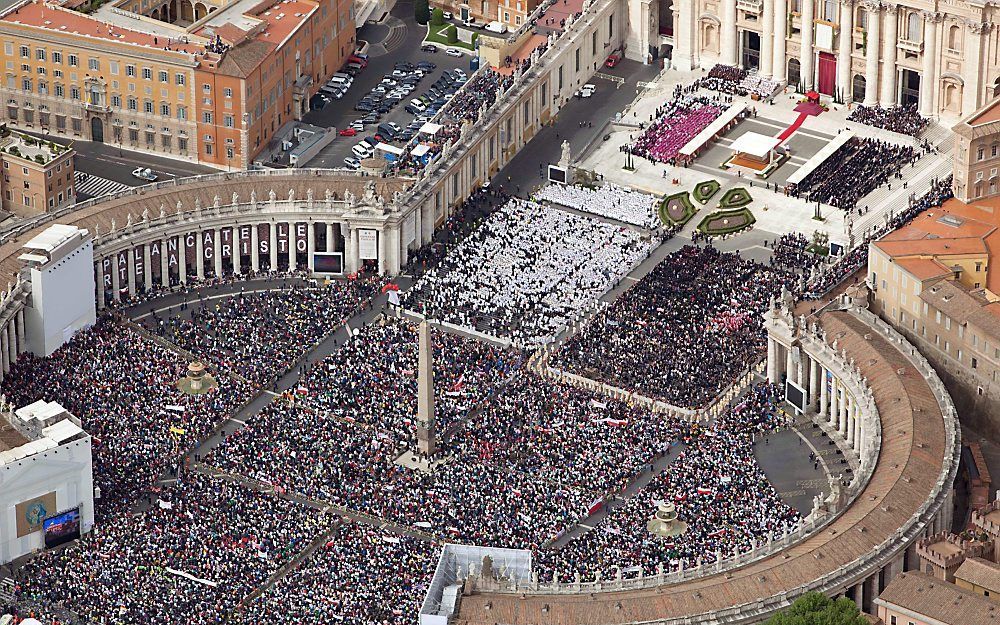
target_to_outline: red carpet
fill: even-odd
[[[793,123],[780,134],[777,138],[782,142],[783,142],[796,132],[809,115],[809,113],[801,112]]]

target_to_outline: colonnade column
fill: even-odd
[[[105,308],[105,290],[104,277],[101,259],[96,259],[94,265],[95,284],[97,285],[97,309],[101,310]]]
[[[152,290],[153,277],[151,263],[151,250],[150,246],[155,243],[150,243],[143,245],[143,257],[144,279],[144,286],[147,291]]]
[[[277,271],[278,265],[277,231],[277,223],[271,222],[269,229],[269,245],[270,267],[270,271]]]
[[[864,106],[874,106],[878,104],[879,45],[880,37],[880,18],[879,5],[875,2],[869,2],[864,5],[867,16],[866,61],[866,68],[865,75],[866,83]]]
[[[169,276],[168,247],[168,243],[166,239],[162,239],[159,243],[160,247],[161,279],[161,285],[164,287],[170,287]]]
[[[287,227],[289,236],[288,243],[288,249],[287,253],[289,270],[293,270],[297,269],[297,242],[294,222],[289,222]]]
[[[314,254],[316,245],[315,238],[315,229],[317,224],[310,222],[307,225],[307,266],[310,272],[315,271],[314,258]]]
[[[838,37],[837,82],[837,88],[844,102],[851,102],[853,98],[853,83],[852,56],[854,44],[853,40],[854,30],[854,5],[853,0],[841,0],[840,11],[840,29]]]
[[[23,307],[18,310],[16,317],[16,329],[19,348],[19,352],[27,351],[27,347],[25,341],[24,312],[24,309]]]
[[[773,40],[774,32],[774,3],[768,0],[763,1],[763,29],[760,47],[760,63],[759,74],[765,78],[771,78],[772,70],[774,46]]]
[[[0,364],[4,373],[8,372],[11,364],[7,347],[7,339],[5,331],[0,331]]]
[[[817,377],[817,362],[812,358],[807,356],[809,362],[808,375],[808,393],[807,404],[810,408],[814,407],[818,404],[816,394],[817,396],[817,385],[816,381]]]
[[[937,13],[925,12],[924,44],[920,96],[920,114],[928,118],[937,114],[935,103],[938,79],[936,73],[937,61],[937,46],[938,24],[941,20],[941,16]]]
[[[386,271],[388,266],[387,261],[387,253],[388,245],[386,228],[383,228],[377,231],[378,247],[378,272],[383,275]]]
[[[196,234],[196,275],[199,280],[204,280],[205,277],[202,232],[198,231]]]
[[[720,36],[720,43],[721,63],[728,65],[737,65],[737,0],[722,0],[723,5],[722,10]]]
[[[818,413],[828,419],[828,413],[829,399],[826,381],[826,371],[825,367],[821,366],[819,368],[819,402]]]
[[[862,412],[860,404],[856,399],[852,403],[856,427],[855,440],[855,449],[860,457],[864,448],[864,435],[865,431],[863,423]]]
[[[895,4],[883,2],[885,9],[885,22],[886,31],[883,36],[882,69],[880,103],[884,107],[891,107],[895,105],[897,100],[896,87],[896,65],[898,18],[898,8]]]
[[[251,271],[257,274],[260,270],[259,253],[259,237],[258,224],[251,224],[251,252],[250,256],[251,262]]]
[[[126,252],[127,282],[128,292],[130,297],[134,297],[137,294],[135,276],[135,263],[134,248],[129,248]]]
[[[963,91],[961,116],[966,116],[978,109],[980,100],[980,90],[983,86],[979,76],[982,58],[982,47],[983,35],[989,31],[991,25],[985,23],[968,21],[966,25],[965,36],[965,54],[963,64]]]
[[[114,301],[120,301],[120,283],[118,262],[119,258],[117,253],[112,253],[110,256],[112,268],[111,276],[112,288],[112,296]]]
[[[214,242],[213,251],[214,269],[216,277],[221,277],[223,274],[223,261],[221,235],[221,228],[215,228],[214,231],[213,244]]]
[[[786,0],[773,0],[774,9],[772,76],[775,81],[782,82],[786,80],[787,73],[786,52],[787,20],[787,7]]]
[[[839,398],[838,383],[835,377],[832,383],[832,389],[830,395],[830,404],[829,423],[830,427],[835,428],[839,430],[839,421],[840,417],[839,408]]]
[[[239,232],[239,225],[234,225],[231,236],[232,238],[232,265],[234,275],[242,275],[243,271],[241,258],[241,254]]]
[[[332,222],[326,224],[326,252],[335,252],[334,231],[334,226]]]
[[[767,360],[766,371],[767,379],[772,383],[776,383],[777,378],[776,375],[776,360],[777,356],[776,351],[776,341],[772,338],[768,337]]]
[[[813,88],[814,74],[814,65],[815,51],[813,45],[814,23],[814,12],[815,0],[802,0],[801,26],[800,73],[800,81],[804,91]]]
[[[177,240],[179,260],[179,265],[178,269],[179,273],[179,279],[181,283],[185,283],[187,279],[186,250],[184,246],[183,235],[177,235]]]
[[[18,353],[18,348],[16,332],[14,325],[14,320],[12,317],[8,322],[6,326],[7,344],[9,360],[12,363],[16,362]]]

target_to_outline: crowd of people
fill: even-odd
[[[933,181],[930,189],[921,197],[912,199],[907,208],[886,221],[884,225],[869,233],[865,240],[845,254],[810,281],[802,295],[804,299],[819,299],[840,283],[868,265],[869,243],[909,222],[920,213],[932,207],[940,206],[953,197],[952,178],[950,175],[942,179]]]
[[[683,147],[722,114],[723,108],[718,102],[706,97],[688,94],[684,94],[676,97],[656,110],[656,118],[631,145],[625,147],[632,154],[646,159],[653,163],[674,163]]]
[[[795,288],[793,275],[739,257],[739,253],[722,253],[711,247],[687,246],[669,256],[562,345],[551,360],[553,366],[680,406],[699,407],[708,403],[730,384],[760,356],[764,347],[762,315],[771,298],[778,295],[784,287]]]
[[[856,122],[897,133],[915,137],[919,136],[928,125],[930,120],[920,115],[916,104],[910,104],[884,108],[880,106],[857,106],[848,117],[848,121]]]
[[[539,552],[534,562],[542,580],[547,581],[558,575],[561,582],[572,582],[578,572],[584,582],[594,579],[599,570],[603,579],[613,579],[620,569],[624,578],[655,575],[661,566],[664,572],[695,568],[700,563],[710,565],[764,540],[771,534],[776,537],[799,521],[799,514],[783,502],[762,471],[753,454],[754,438],[787,426],[787,417],[777,409],[780,395],[778,387],[764,384],[750,389],[731,410],[707,427],[692,426],[684,439],[685,446],[672,461],[668,469],[656,475],[643,491],[609,513],[598,526],[559,549]],[[686,531],[673,538],[651,538],[646,525],[661,501],[673,501],[680,522],[687,523]]]
[[[46,358],[38,358],[24,352],[2,381],[3,393],[16,406],[23,406],[38,400],[56,401],[80,419],[83,429],[93,437],[94,482],[101,495],[96,500],[98,522],[118,517],[165,472],[174,468],[185,451],[208,435],[223,421],[253,396],[253,390],[247,385],[223,375],[215,376],[219,387],[206,394],[189,395],[180,391],[175,384],[187,373],[187,361],[171,350],[145,337],[116,318],[102,317],[94,327],[76,334],[73,339]]]
[[[806,236],[798,232],[783,234],[770,245],[772,252],[770,261],[772,265],[787,271],[808,274],[811,269],[818,266],[822,259],[819,255],[809,250],[811,242]]]
[[[164,319],[155,312],[146,319],[147,325],[160,336],[219,369],[237,374],[257,385],[267,385],[294,365],[301,356],[378,294],[387,281],[382,276],[374,275],[314,287],[292,284],[273,290],[244,292],[218,299],[199,299]]]
[[[796,197],[804,197],[811,202],[821,202],[846,210],[856,210],[859,200],[886,183],[891,188],[893,179],[902,179],[900,171],[905,165],[914,163],[920,156],[911,146],[904,146],[872,138],[852,137],[832,155],[808,175],[797,185],[789,185],[789,192]]]
[[[661,225],[656,210],[659,200],[654,196],[612,184],[608,184],[592,188],[578,185],[550,184],[538,190],[533,197],[537,201],[545,201],[645,228],[654,229]]]
[[[439,264],[422,276],[403,298],[403,306],[432,318],[509,339],[520,345],[534,346],[548,342],[571,320],[593,304],[631,269],[649,255],[657,241],[626,228],[515,198],[487,218],[478,229],[451,250]]]
[[[762,99],[770,98],[782,84],[778,81],[764,78],[754,71],[749,71],[740,67],[720,64],[716,64],[707,75],[695,81],[697,87],[708,89],[735,96],[756,96]]]
[[[58,607],[91,624],[132,625],[139,623],[206,625],[222,622],[239,612],[239,604],[281,567],[327,531],[335,517],[287,499],[195,472],[184,472],[175,483],[163,489],[141,513],[120,515],[64,550],[43,552],[17,571],[16,595],[22,602]]]
[[[363,625],[411,625],[417,621],[416,617],[437,563],[439,547],[434,543],[381,531],[369,525],[352,522],[346,519],[330,539],[304,562],[276,585],[248,604],[238,620],[240,624],[288,622],[293,615],[296,622],[323,624],[344,623]]]

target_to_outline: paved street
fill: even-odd
[[[445,55],[443,50],[436,53],[421,52],[420,48],[426,28],[414,22],[412,1],[396,3],[387,22],[392,21],[395,26],[391,28],[383,24],[367,24],[358,31],[358,39],[369,41],[369,65],[356,77],[352,86],[342,99],[333,101],[320,110],[312,111],[303,120],[315,126],[344,128],[365,115],[354,109],[355,104],[380,82],[385,75],[393,71],[395,63],[429,61],[437,64],[437,68],[421,80],[415,91],[381,119],[379,123],[393,121],[405,128],[414,116],[403,110],[408,101],[425,93],[444,71],[454,68],[461,68],[471,73],[471,56],[456,58]],[[343,158],[353,155],[350,150],[363,136],[375,135],[375,126],[367,126],[364,132],[355,137],[339,137],[307,163],[309,167],[335,168],[344,166]]]
[[[133,186],[137,186],[142,183],[130,174],[137,167],[148,167],[162,179],[189,176],[215,172],[219,170],[192,161],[167,158],[120,148],[116,145],[75,139],[71,142],[78,155],[75,162],[76,170],[88,173]],[[67,138],[46,135],[32,131],[30,134],[61,143],[67,142]]]

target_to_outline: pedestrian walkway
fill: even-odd
[[[119,193],[132,187],[126,184],[96,176],[79,171],[75,171],[75,192],[77,196],[84,195],[90,197],[99,197],[110,194]]]

